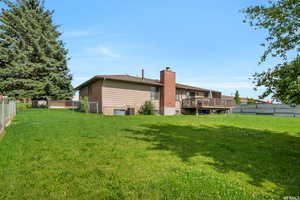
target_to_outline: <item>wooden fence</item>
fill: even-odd
[[[258,115],[270,115],[274,116],[291,117],[300,117],[300,105],[296,105],[276,104],[256,104],[254,105],[238,105],[233,109],[233,113],[241,114]]]

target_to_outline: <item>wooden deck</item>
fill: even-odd
[[[223,109],[227,110],[232,108],[234,104],[234,103],[233,99],[223,98],[207,98],[201,97],[203,98],[198,98],[184,99],[182,102],[182,108],[187,108],[206,109]]]

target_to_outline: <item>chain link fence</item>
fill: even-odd
[[[12,119],[16,114],[16,101],[11,99],[5,98],[1,97],[3,98],[0,98],[0,135],[3,132],[5,127],[8,126]]]
[[[96,102],[83,101],[79,103],[79,110],[82,112],[91,113],[95,113],[99,114],[99,104],[100,103]]]
[[[30,108],[39,108],[58,109],[69,109],[75,111],[79,111],[89,113],[95,113],[99,114],[100,112],[99,102],[95,101],[91,101],[85,100],[81,101],[63,100],[48,100],[50,101],[44,100],[33,100],[32,99]]]

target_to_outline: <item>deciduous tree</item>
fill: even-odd
[[[282,64],[270,68],[266,71],[261,73],[255,73],[254,78],[257,87],[265,86],[266,90],[261,96],[263,98],[268,96],[285,103],[293,103],[300,104],[299,97],[300,84],[299,80],[300,76],[299,71],[299,64],[300,56],[299,58],[300,46],[300,0],[271,0],[262,5],[253,6],[244,10],[246,17],[246,22],[248,22],[257,29],[264,29],[268,31],[268,34],[266,38],[266,42],[261,45],[267,47],[259,62],[265,62],[268,56],[279,57],[283,58]],[[296,55],[292,61],[288,61],[288,55]]]
[[[274,99],[276,99],[287,104],[300,104],[300,57],[288,64],[279,65],[273,68],[261,73],[257,73],[255,76],[256,85],[265,87],[266,89],[261,96],[262,98],[272,95]]]

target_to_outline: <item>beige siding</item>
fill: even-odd
[[[131,83],[122,82],[118,81],[105,80],[103,83],[102,92],[102,98],[103,113],[107,115],[112,115],[114,109],[120,109],[135,108],[135,111],[138,112],[143,104],[151,99],[151,95],[150,90],[151,86],[147,85]],[[155,101],[156,109],[159,109],[159,101]]]

